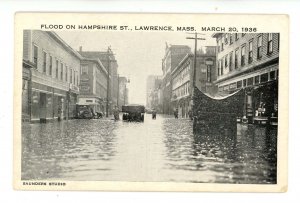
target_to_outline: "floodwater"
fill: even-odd
[[[185,119],[176,119],[166,116],[158,115],[156,120],[152,120],[150,115],[145,115],[145,123],[116,121],[108,119],[74,120],[41,124],[23,124],[22,129],[22,180],[52,180],[57,179],[61,180],[116,181],[146,181],[224,183],[236,183],[275,184],[277,169],[277,128],[269,128],[262,126],[237,124],[237,133],[193,135],[192,121]]]

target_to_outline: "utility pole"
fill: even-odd
[[[207,40],[204,38],[199,38],[197,37],[198,33],[199,35],[203,35],[205,34],[194,32],[196,33],[187,33],[189,34],[193,34],[196,36],[194,37],[188,37],[185,39],[193,39],[195,40],[194,55],[194,60],[193,75],[193,88],[197,87],[196,86],[196,75],[197,59],[197,40]]]
[[[107,85],[107,94],[106,109],[106,117],[108,117],[109,109],[109,102],[110,86],[110,56],[109,58],[110,51],[110,47],[108,47],[107,54],[107,60],[108,66],[107,64],[108,70]]]

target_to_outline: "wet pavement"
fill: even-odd
[[[23,124],[22,129],[22,180],[42,180],[46,179],[104,181],[165,181],[188,182],[235,183],[244,183],[271,184],[276,183],[277,149],[277,128],[270,128],[263,126],[237,124],[237,133],[233,135],[229,133],[198,135],[193,135],[192,121],[185,119],[175,119],[171,117],[158,115],[156,120],[152,120],[150,115],[145,115],[145,123],[116,121],[108,119],[74,120],[41,124]]]

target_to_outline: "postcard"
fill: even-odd
[[[289,17],[285,15],[213,14],[108,13],[20,13],[15,14],[15,64],[14,109],[14,188],[18,190],[89,190],[112,191],[170,191],[251,192],[287,192],[288,78]]]

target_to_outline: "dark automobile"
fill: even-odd
[[[129,105],[126,105],[122,106],[123,118],[121,118],[125,121],[137,121],[144,122],[144,118],[145,108],[143,105],[138,105],[133,104]]]

